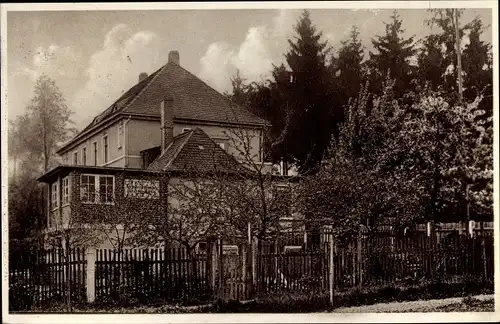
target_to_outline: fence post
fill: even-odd
[[[432,222],[428,221],[430,222],[427,222],[427,226],[426,228],[427,232],[427,236],[430,237],[432,234]]]
[[[488,278],[487,266],[486,255],[485,238],[484,223],[482,220],[480,223],[481,243],[481,255],[483,270],[482,268],[483,278],[485,282]]]
[[[257,288],[257,263],[258,243],[258,238],[255,238],[255,240],[252,240],[252,273],[253,289],[256,290]]]
[[[334,304],[334,261],[333,238],[333,234],[330,234],[329,247],[329,281],[330,301],[330,305],[333,306]]]
[[[359,281],[358,283],[360,287],[363,283],[363,274],[365,269],[364,268],[363,256],[362,245],[362,241],[363,237],[362,236],[358,236],[357,243],[357,259],[358,269]]]
[[[459,235],[462,235],[464,231],[464,223],[463,221],[459,221],[458,224],[459,224],[459,228],[458,229]]]
[[[86,254],[87,265],[86,268],[86,283],[87,297],[87,301],[91,303],[95,301],[95,268],[96,254],[96,250],[93,248],[88,248]]]
[[[211,269],[212,267],[211,276],[212,288],[215,294],[216,284],[217,272],[218,252],[218,248],[217,241],[214,240],[211,244],[212,244],[211,263]]]
[[[223,246],[223,240],[219,239],[218,242],[218,282],[219,280],[218,298],[223,298],[224,296],[224,275]]]
[[[474,220],[470,220],[468,226],[469,235],[472,237],[474,236],[475,225],[475,221]]]

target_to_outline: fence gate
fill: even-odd
[[[249,250],[246,244],[239,244],[237,245],[222,245],[222,254],[219,254],[219,263],[222,267],[222,269],[220,281],[221,285],[219,293],[219,298],[226,300],[246,300],[250,298],[250,294],[248,272],[248,256]]]

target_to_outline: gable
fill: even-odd
[[[175,137],[174,140],[160,156],[148,166],[147,170],[152,171],[171,171],[206,172],[244,173],[249,171],[242,167],[238,161],[219,146],[206,134],[201,129],[198,128],[184,133]]]
[[[267,122],[251,113],[246,109],[235,104],[230,99],[218,92],[194,75],[175,63],[170,62],[131,88],[102,113],[95,117],[93,121],[71,140],[62,146],[58,151],[60,152],[90,131],[109,120],[120,115],[131,116],[142,116],[152,118],[160,118],[160,103],[167,93],[174,98],[174,109],[173,114],[174,120],[182,120],[197,123],[214,123],[231,124],[237,126],[247,126],[262,127]]]

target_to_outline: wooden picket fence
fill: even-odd
[[[304,250],[287,253],[282,250],[275,254],[273,248],[263,248],[258,258],[258,269],[257,278],[259,292],[268,293],[274,291],[324,291],[330,288],[330,270],[333,270],[333,286],[336,290],[367,285],[404,284],[418,283],[426,279],[437,279],[450,282],[458,282],[468,276],[480,278],[485,282],[492,282],[494,273],[494,260],[493,237],[487,234],[471,237],[467,235],[451,235],[438,241],[436,236],[428,236],[424,233],[402,236],[393,235],[389,233],[380,233],[371,237],[366,235],[341,243],[337,242],[331,252],[327,241],[316,252]],[[333,253],[333,269],[330,269],[329,254]]]
[[[413,284],[433,279],[458,282],[469,276],[481,279],[483,283],[492,283],[494,274],[494,259],[493,236],[486,232],[461,235],[457,233],[442,238],[417,231],[406,235],[395,235],[389,232],[357,236],[334,244],[327,240],[314,249],[307,249],[305,244],[300,245],[299,235],[289,235],[284,243],[277,239],[269,241],[239,243],[228,247],[221,242],[209,244],[205,252],[190,255],[184,248],[155,249],[89,250],[78,249],[67,253],[60,249],[44,250],[10,259],[9,268],[9,309],[15,311],[26,310],[52,302],[64,302],[70,292],[72,302],[87,301],[141,301],[220,298],[243,300],[255,297],[255,293],[298,292],[322,292],[363,286],[393,284]],[[284,249],[283,244],[294,243],[295,249]]]
[[[206,255],[198,253],[195,258],[190,257],[185,248],[172,248],[170,249],[126,249],[119,252],[115,250],[106,249],[102,250],[97,250],[95,266],[95,292],[96,300],[117,299],[115,298],[128,299],[148,300],[155,299],[172,300],[207,296],[209,291]]]
[[[86,267],[85,250],[81,249],[77,249],[66,252],[61,249],[53,249],[49,250],[42,250],[29,254],[22,258],[16,261],[12,259],[9,265],[9,308],[13,310],[26,310],[52,302],[65,302],[69,294],[72,302],[82,302],[86,300]]]
[[[328,289],[328,264],[327,253],[302,252],[291,254],[280,253],[260,254],[258,260],[258,270],[257,279],[258,291],[261,293],[268,293],[283,290],[289,291],[293,290],[308,291],[324,291]]]

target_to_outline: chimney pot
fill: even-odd
[[[138,82],[140,83],[142,81],[148,77],[148,74],[145,72],[143,72],[139,74]]]
[[[161,136],[162,134],[161,143],[161,148],[162,154],[173,140],[173,97],[169,95],[164,98],[164,99],[161,103],[160,107],[161,119]]]
[[[180,65],[180,56],[178,51],[171,51],[169,52],[168,61],[169,63],[173,63],[177,65]]]

